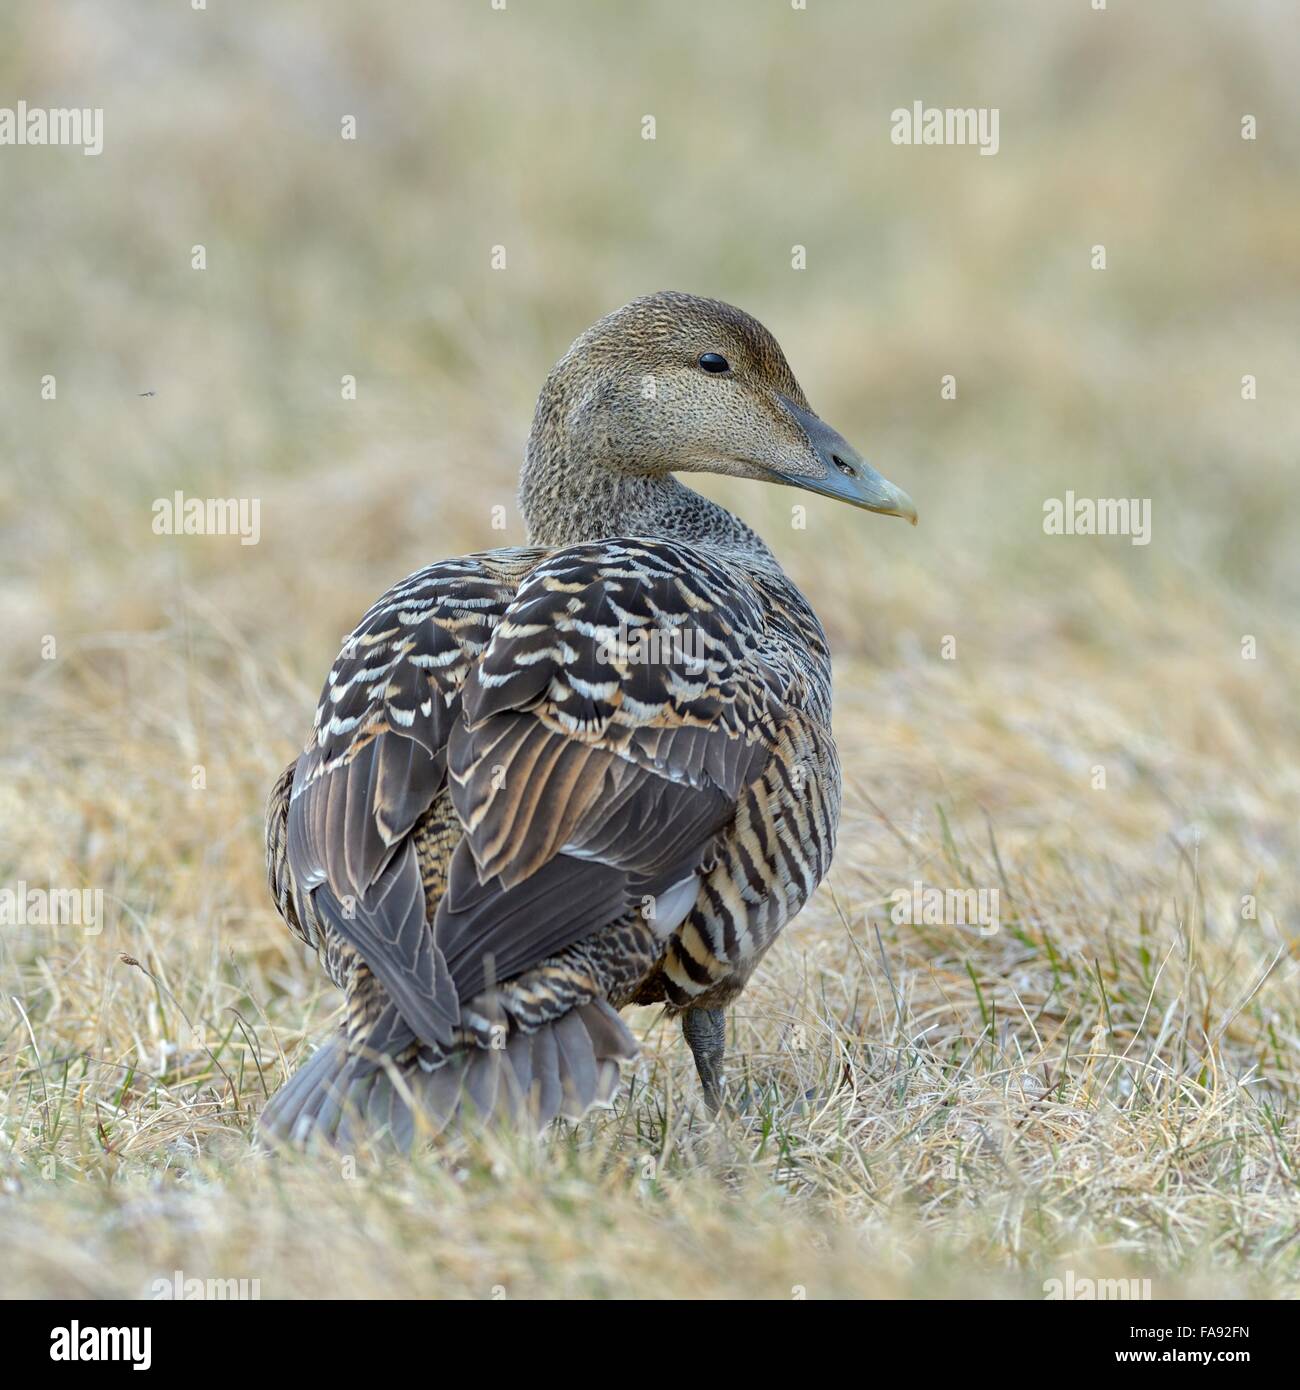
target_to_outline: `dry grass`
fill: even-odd
[[[1296,550],[1300,268],[1294,39],[1268,27],[1269,6],[1157,4],[1095,16],[1034,5],[901,7],[877,18],[815,4],[803,15],[665,5],[651,17],[598,4],[454,8],[414,34],[397,6],[120,18],[86,3],[60,21],[23,2],[0,20],[0,87],[29,99],[105,105],[105,155],[0,150],[14,214],[0,231],[8,262],[32,267],[9,295],[0,354],[0,531],[6,543],[0,882],[104,889],[104,931],[0,927],[0,1290],[144,1296],[160,1276],[258,1278],[263,1297],[417,1293],[444,1296],[1030,1296],[1050,1277],[1151,1277],[1156,1296],[1300,1293],[1298,863],[1300,859],[1300,565]],[[837,726],[848,790],[831,879],[769,957],[732,1019],[737,1116],[705,1124],[684,1047],[650,1010],[635,1017],[646,1051],[617,1110],[535,1147],[459,1142],[410,1164],[260,1160],[246,1145],[257,1109],[331,1020],[337,999],[274,918],[262,877],[259,831],[264,792],[300,739],[337,640],[389,581],[435,556],[520,539],[490,529],[490,507],[508,504],[531,397],[556,352],[596,313],[661,284],[716,292],[769,321],[818,407],[919,501],[920,530],[812,503],[807,531],[790,529],[789,494],[709,484],[766,533],[825,619],[837,653]],[[1002,153],[890,147],[888,110],[944,97],[1002,106]],[[1044,536],[1041,503],[1067,490],[1153,499],[1153,543]],[[149,503],[174,491],[262,499],[262,542],[152,536]],[[890,894],[914,882],[999,891],[1000,930],[893,922]],[[334,134],[340,112],[360,111],[363,140],[348,148]],[[1241,111],[1260,115],[1258,146],[1236,140]],[[1093,242],[1107,242],[1112,269],[1086,270]],[[505,275],[485,268],[498,241],[512,253]],[[187,268],[194,241],[210,247],[203,277]],[[359,375],[359,401],[338,400],[343,372]],[[810,246],[809,271],[788,269],[793,242]],[[1259,374],[1260,400],[1239,399],[1242,373]],[[58,375],[58,402],[36,398],[43,373]],[[645,111],[660,119],[654,145],[637,138]],[[941,403],[937,379],[951,370],[961,394]]]

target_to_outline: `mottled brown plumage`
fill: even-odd
[[[813,414],[773,338],[750,317],[717,302],[667,293],[635,301],[582,334],[550,375],[539,399],[520,489],[532,545],[438,562],[398,583],[362,618],[330,670],[307,749],[276,783],[268,811],[267,848],[271,893],[288,926],[317,950],[348,1001],[344,1027],[273,1099],[260,1124],[267,1138],[349,1143],[364,1133],[388,1133],[401,1147],[467,1113],[544,1123],[610,1100],[636,1044],[615,1010],[633,1002],[664,1002],[680,1013],[711,1104],[720,1096],[723,1013],[783,925],[804,903],[830,864],[839,805],[840,773],[830,730],[830,654],[815,614],[752,529],[676,480],[675,471],[714,471],[792,484],[915,520],[910,503]]]

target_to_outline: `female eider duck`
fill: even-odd
[[[820,621],[759,536],[730,512],[686,487],[673,474],[706,471],[795,486],[915,523],[914,504],[814,413],[773,336],[749,315],[720,302],[667,291],[632,301],[582,333],[550,374],[539,397],[522,471],[520,501],[531,544],[436,562],[399,582],[363,616],[330,669],[306,748],[273,787],[267,821],[268,878],[279,913],[317,951],[347,1002],[345,1024],[269,1102],[259,1125],[268,1142],[348,1144],[382,1136],[403,1148],[469,1115],[537,1126],[611,1102],[636,1043],[617,1010],[660,1001],[679,1017],[710,1107],[721,1099],[724,1013],[778,933],[805,903],[831,862],[842,788],[831,731],[830,655]]]

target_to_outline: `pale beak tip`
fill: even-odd
[[[901,489],[897,489],[898,494],[894,514],[907,521],[914,527],[918,524],[918,514],[914,503],[909,495]]]

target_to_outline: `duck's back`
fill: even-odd
[[[829,863],[840,791],[829,727],[829,668],[821,629],[802,597],[774,565],[751,568],[674,540],[613,539],[562,548],[497,550],[432,565],[396,585],[363,617],[330,670],[307,749],[276,785],[268,815],[268,868],[278,907],[294,930],[319,950],[349,1000],[345,1031],[277,1096],[262,1121],[270,1137],[343,1136],[356,1113],[409,1144],[418,1110],[437,1128],[468,1100],[480,1111],[529,1109],[537,1123],[609,1099],[634,1042],[610,1006],[662,998],[677,1008],[724,1002],[738,990],[782,924],[801,906]]]

